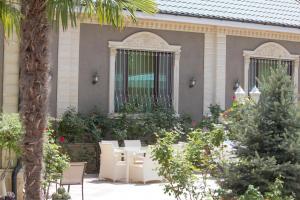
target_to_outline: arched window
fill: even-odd
[[[272,42],[268,42],[263,44],[257,48],[253,51],[244,51],[244,61],[245,67],[244,65],[245,74],[244,78],[245,80],[244,84],[245,90],[249,92],[254,86],[258,86],[257,79],[261,80],[262,76],[267,76],[271,73],[271,69],[281,65],[287,67],[287,72],[293,79],[296,86],[296,92],[298,92],[298,75],[299,59],[299,55],[293,55],[289,53],[289,51],[282,46],[276,43]]]
[[[178,111],[178,98],[179,68],[180,46],[169,45],[167,42],[160,37],[150,32],[139,32],[130,36],[121,42],[109,41],[110,55],[110,90],[109,113],[117,113],[122,111],[126,105],[133,106],[139,112],[146,112],[151,110],[155,104],[167,107],[173,106],[176,112]]]

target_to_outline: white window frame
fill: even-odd
[[[173,78],[173,107],[177,115],[178,114],[179,100],[179,64],[180,60],[181,46],[174,45],[170,45],[162,38],[154,33],[148,32],[143,31],[143,32],[134,33],[122,41],[121,42],[115,41],[109,41],[110,55],[109,79],[109,114],[115,114],[115,105],[114,101],[115,101],[114,97],[115,91],[115,73],[117,49],[152,51],[170,52],[174,53],[174,67],[173,71],[174,75]]]
[[[283,60],[289,60],[294,61],[294,65],[293,78],[295,86],[295,94],[298,95],[298,78],[299,60],[300,56],[296,55],[290,54],[288,50],[281,45],[277,43],[273,42],[268,42],[263,44],[258,47],[253,51],[244,50],[243,52],[244,60],[244,87],[245,91],[249,91],[248,88],[248,79],[249,75],[250,59],[253,58],[272,59]]]

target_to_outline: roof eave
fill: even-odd
[[[220,18],[219,19],[206,17],[187,16],[175,14],[160,13],[153,15],[146,14],[142,13],[137,13],[137,17],[141,19],[144,19],[155,20],[172,22],[187,23],[191,24],[208,25],[235,28],[250,29],[268,31],[273,31],[278,32],[289,33],[300,34],[300,26],[289,26],[276,24],[264,23],[261,22],[259,23],[251,21],[241,20],[236,20]]]

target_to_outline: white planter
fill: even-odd
[[[4,197],[5,196],[7,195],[6,186],[5,182],[5,178],[2,180],[0,180],[0,196]]]
[[[11,152],[11,158],[9,155],[9,151],[6,149],[0,149],[0,170],[1,168],[3,169],[7,168],[9,163],[9,160],[11,160],[11,166],[9,166],[9,168],[13,168],[15,166],[17,158],[16,159],[16,154],[13,152]]]

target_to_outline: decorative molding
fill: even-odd
[[[216,33],[217,32],[222,33],[228,35],[248,37],[262,38],[269,39],[280,40],[295,41],[300,42],[300,34],[294,33],[287,33],[275,31],[267,30],[259,30],[252,27],[250,28],[240,28],[220,26],[203,24],[198,24],[179,22],[175,22],[156,20],[144,19],[140,19],[136,22],[127,22],[127,26],[129,27],[146,28],[164,30],[178,31],[191,32],[208,33],[212,32]]]
[[[248,84],[249,71],[250,59],[253,58],[258,58],[275,59],[282,60],[282,59],[295,61],[294,62],[294,75],[293,75],[295,86],[295,93],[298,94],[298,72],[300,55],[296,55],[290,54],[288,50],[279,44],[274,42],[268,42],[263,44],[258,47],[253,51],[244,50],[243,54],[244,56],[244,87],[245,91],[249,91]]]
[[[244,51],[243,54],[246,57],[255,57],[259,58],[260,57],[264,58],[277,59],[283,59],[294,60],[299,59],[299,55],[291,55],[288,50],[279,44],[274,42],[269,42],[265,43],[260,46],[253,51]]]
[[[61,29],[59,32],[58,57],[58,67],[57,90],[57,116],[60,117],[65,111],[69,107],[73,107],[78,110],[78,93],[79,71],[79,53],[80,31],[80,24],[79,22],[78,27],[74,28],[70,28],[65,31]]]
[[[115,101],[114,97],[115,91],[115,68],[116,61],[117,49],[115,48],[110,47],[110,59],[109,76],[109,114],[113,114],[115,110]]]
[[[163,51],[172,52],[175,54],[174,63],[173,98],[173,103],[174,109],[178,114],[179,96],[179,68],[180,58],[181,46],[170,45],[163,39],[157,35],[153,33],[149,32],[138,32],[128,37],[124,40],[120,42],[114,41],[109,41],[108,45],[110,49],[110,67],[109,74],[110,78],[109,83],[109,113],[110,115],[114,114],[115,109],[114,106],[115,82],[115,69],[116,57],[117,49],[131,49],[138,50],[159,51]]]
[[[215,79],[216,81],[216,34],[214,33],[205,33],[205,37],[204,58],[204,85],[203,110],[203,114],[205,115],[209,114],[209,108],[210,104],[214,104],[215,102],[215,97],[216,91],[215,93],[216,84]]]
[[[280,40],[293,41],[300,42],[300,33],[299,29],[267,25],[245,23],[239,22],[237,25],[235,22],[220,20],[216,20],[220,23],[214,24],[211,20],[203,18],[203,20],[209,20],[205,22],[195,22],[195,20],[199,18],[191,17],[187,20],[182,21],[178,18],[185,18],[182,16],[176,16],[172,15],[168,18],[156,17],[158,14],[152,15],[146,17],[138,15],[138,20],[135,22],[129,19],[126,22],[125,26],[130,27],[152,29],[164,30],[177,31],[192,32],[205,33],[217,33],[215,32],[223,33],[227,35],[239,36]],[[99,24],[96,18],[91,20],[87,19],[82,19],[82,23],[88,23]],[[164,13],[163,16],[167,16]],[[229,23],[234,23],[234,25]],[[178,19],[178,21],[174,20]]]
[[[176,52],[180,51],[181,47],[179,46],[170,45],[163,39],[159,36],[153,33],[149,32],[138,32],[126,38],[124,41],[120,42],[109,41],[109,48],[126,49],[150,50],[157,51]]]
[[[216,36],[216,63],[215,90],[215,103],[219,105],[223,109],[225,109],[226,103],[226,34],[222,33],[217,33]]]

